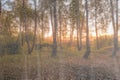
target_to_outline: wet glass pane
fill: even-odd
[[[120,8],[118,4],[120,4],[120,0],[0,0],[0,80],[120,80],[120,28]]]

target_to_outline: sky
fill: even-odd
[[[111,22],[108,26],[107,30],[107,34],[113,34],[113,29],[112,24]],[[2,0],[2,5],[4,5],[4,6],[1,7],[8,10],[11,8],[9,7],[3,4],[7,3],[5,2],[8,1],[9,2],[14,0]],[[50,27],[50,32],[47,34],[45,35],[51,36],[52,34],[52,28]],[[94,30],[94,28],[95,30],[94,25],[88,25],[92,28],[89,28]],[[68,1],[64,3],[67,5],[69,4],[71,0],[68,0]],[[95,32],[91,33],[94,35],[95,35]],[[51,23],[49,19],[50,26],[51,26]],[[118,4],[119,8],[120,10],[120,6]],[[119,0],[119,4],[120,4],[120,0]],[[31,2],[30,2],[31,4],[33,3]],[[119,33],[120,35],[120,30]],[[120,13],[120,11],[118,12]],[[120,14],[119,14],[119,15],[120,15]]]

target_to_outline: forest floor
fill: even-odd
[[[90,56],[87,60],[82,58],[83,54],[84,54],[85,50],[79,51],[77,51],[73,49],[59,49],[58,52],[57,56],[54,58],[51,57],[51,50],[45,48],[45,49],[34,51],[33,54],[29,55],[22,53],[24,54],[9,55],[5,55],[0,57],[0,80],[120,80],[120,55],[120,51],[118,52],[117,57],[111,57],[112,51],[112,49],[110,48],[106,48],[98,50],[94,50],[92,51]]]

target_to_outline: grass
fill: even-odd
[[[83,53],[84,55],[85,50],[79,51],[75,50],[74,48],[68,49],[58,49],[58,52],[56,57],[54,58],[51,57],[51,49],[44,48],[44,49],[36,51],[32,51],[34,52],[30,55],[25,54],[27,53],[12,55],[5,55],[0,57],[0,80],[22,80],[27,78],[28,79],[34,80],[42,78],[42,80],[62,80],[63,77],[64,79],[65,80],[81,80],[77,78],[80,78],[84,80],[90,80],[91,76],[95,75],[95,80],[101,79],[102,80],[108,80],[107,78],[109,77],[109,80],[114,80],[115,79],[117,78],[115,74],[114,73],[114,66],[113,68],[114,63],[112,58],[108,56],[110,54],[106,54],[104,53],[108,52],[111,47],[107,47],[102,49],[92,51],[92,52],[89,59],[87,60],[82,59]],[[83,73],[83,77],[82,75]],[[119,66],[119,63],[118,64]],[[92,74],[94,75],[91,75]]]

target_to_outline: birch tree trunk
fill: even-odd
[[[86,51],[83,57],[86,59],[88,59],[89,56],[91,51],[90,46],[89,36],[89,32],[88,19],[88,0],[85,0],[85,4],[86,14]]]
[[[53,11],[54,9],[54,22],[53,35],[53,44],[52,53],[52,57],[55,57],[57,53],[57,26],[58,28],[57,21],[57,11],[56,4],[56,0],[54,0]]]

